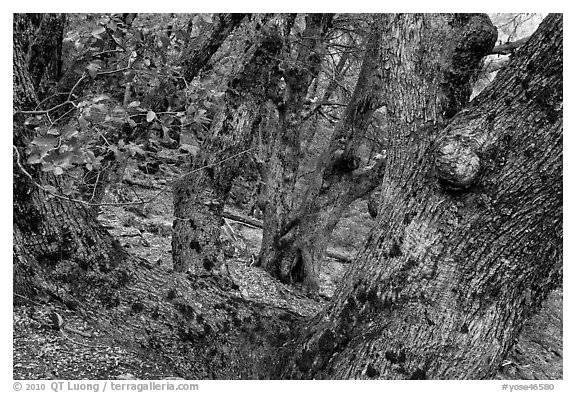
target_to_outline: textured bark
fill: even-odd
[[[284,246],[280,240],[292,208],[299,166],[303,156],[301,145],[303,114],[303,107],[308,90],[313,80],[319,74],[327,38],[333,15],[329,14],[306,14],[306,27],[298,43],[296,59],[286,59],[283,75],[286,85],[283,99],[277,104],[279,124],[272,138],[271,152],[267,162],[264,179],[267,199],[264,215],[264,222],[262,246],[258,264],[268,271],[274,276],[286,279],[290,278],[280,272],[279,268],[284,257]]]
[[[160,266],[128,264],[131,281],[115,292],[118,302],[116,306],[94,311],[99,329],[111,338],[110,346],[119,346],[129,349],[139,348],[145,353],[146,361],[167,363],[174,371],[174,375],[188,380],[203,379],[265,379],[278,374],[276,358],[278,351],[295,330],[294,326],[304,320],[303,312],[294,304],[263,299],[246,298],[232,282],[221,277],[212,275],[194,276],[171,272]],[[270,288],[274,288],[274,283],[269,281]]]
[[[393,159],[383,183],[382,204],[378,223],[329,307],[300,332],[298,342],[288,348],[288,360],[283,376],[296,378],[468,379],[491,378],[524,324],[562,277],[562,33],[562,16],[550,14],[527,44],[520,48],[510,66],[500,72],[494,82],[434,138],[426,137],[418,149],[392,148],[389,154]]]
[[[342,215],[353,201],[366,195],[380,184],[390,162],[386,155],[378,157],[367,168],[360,168],[359,150],[375,110],[385,105],[387,126],[381,131],[390,142],[386,150],[394,150],[396,145],[411,148],[438,123],[443,122],[466,104],[470,95],[471,81],[483,58],[495,42],[495,30],[486,15],[429,14],[425,15],[403,14],[381,14],[374,16],[372,31],[368,42],[365,56],[355,90],[340,122],[333,133],[329,146],[320,156],[311,182],[300,205],[293,208],[292,218],[293,227],[288,231],[280,233],[284,240],[283,261],[276,256],[271,259],[280,264],[282,273],[300,277],[309,291],[316,292],[318,271],[332,232]],[[291,258],[285,257],[287,247]]]
[[[30,74],[34,87],[38,93],[39,99],[43,99],[46,93],[58,80],[61,74],[61,62],[63,31],[66,22],[66,18],[65,14],[43,14],[39,17],[40,22],[37,28],[43,34],[33,34],[33,38],[29,43],[26,56],[26,60]],[[20,15],[16,17],[22,17],[22,13]]]
[[[13,141],[15,150],[13,183],[14,203],[13,232],[14,292],[23,295],[31,295],[43,291],[63,297],[73,297],[81,291],[87,289],[83,285],[90,285],[90,272],[107,273],[117,266],[126,256],[119,244],[104,230],[98,224],[86,208],[65,200],[52,198],[34,183],[58,187],[58,179],[53,175],[41,172],[38,167],[26,164],[24,159],[27,144],[34,136],[34,132],[23,125],[24,116],[16,114],[14,118],[14,128]],[[34,109],[38,102],[34,81],[29,70],[36,70],[36,80],[44,81],[47,77],[37,70],[51,71],[48,67],[28,63],[30,59],[41,63],[47,60],[41,56],[25,57],[24,48],[27,42],[43,43],[44,47],[35,49],[36,51],[54,53],[53,40],[43,40],[28,36],[30,26],[23,15],[15,15],[14,22],[13,77],[14,91],[14,111]],[[61,19],[50,16],[47,19],[53,23],[43,22],[38,24],[44,28],[35,29],[35,34],[42,35],[55,32],[56,27],[62,28]],[[68,294],[60,293],[58,287],[68,289]]]
[[[262,108],[269,99],[277,97],[276,87],[280,84],[280,75],[277,62],[270,59],[278,58],[282,45],[277,32],[273,30],[260,32],[253,45],[242,60],[243,65],[240,71],[229,83],[225,96],[225,108],[213,122],[210,132],[194,161],[191,173],[178,181],[174,188],[174,199],[175,217],[172,244],[175,270],[180,272],[189,271],[196,272],[217,271],[223,260],[220,238],[220,229],[223,223],[222,218],[223,207],[234,178],[238,175],[248,160],[243,152],[250,148],[256,136]]]
[[[383,23],[382,16],[374,16],[372,30],[368,39],[366,52],[355,89],[341,121],[334,132],[329,146],[319,157],[311,184],[306,191],[304,200],[298,208],[293,207],[289,228],[282,228],[282,232],[278,234],[282,248],[282,260],[276,254],[269,258],[278,265],[282,276],[298,281],[302,281],[309,292],[316,292],[318,288],[319,263],[323,258],[330,236],[342,213],[353,200],[338,186],[331,182],[343,173],[351,172],[358,167],[356,153],[362,133],[367,127],[372,114],[381,105],[382,77],[380,65],[381,57],[381,44]],[[351,179],[355,187],[355,192],[363,192],[361,181],[356,182]],[[306,202],[314,200],[314,206]]]

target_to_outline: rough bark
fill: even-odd
[[[471,90],[471,81],[483,58],[495,42],[495,30],[486,15],[455,15],[451,14],[405,15],[382,14],[375,16],[362,68],[354,92],[341,121],[337,126],[328,147],[319,157],[313,177],[299,206],[293,208],[289,228],[278,234],[284,248],[269,259],[280,265],[283,273],[301,279],[309,291],[316,292],[318,271],[332,232],[343,213],[353,201],[366,195],[379,185],[391,161],[385,153],[364,168],[360,168],[359,150],[374,112],[383,105],[386,109],[386,127],[381,131],[389,142],[388,150],[394,150],[396,145],[417,145],[421,135],[430,132],[432,126],[450,117],[467,103]],[[291,258],[284,257],[288,248]]]
[[[283,75],[286,85],[283,99],[277,105],[279,119],[277,128],[272,138],[271,152],[267,162],[264,177],[267,198],[264,215],[264,224],[262,245],[258,264],[275,276],[285,279],[290,278],[279,271],[280,260],[284,259],[284,247],[280,243],[281,234],[289,219],[289,215],[292,208],[299,166],[303,155],[301,143],[304,102],[309,88],[314,78],[318,76],[325,48],[328,32],[333,18],[333,14],[306,14],[306,27],[298,43],[296,59],[286,59]]]
[[[318,288],[318,279],[319,263],[324,255],[331,233],[344,210],[353,200],[331,181],[341,173],[350,172],[357,167],[356,150],[359,146],[359,141],[374,111],[381,105],[382,77],[380,65],[382,31],[384,24],[381,16],[374,16],[372,28],[367,44],[366,52],[355,89],[341,121],[334,132],[329,146],[319,157],[311,184],[307,190],[301,205],[291,216],[293,228],[282,228],[280,235],[282,252],[290,256],[279,260],[276,254],[270,259],[279,265],[281,275],[303,283],[308,291],[316,292]],[[355,183],[355,191],[362,193],[362,181]],[[315,206],[308,206],[306,201],[314,200]],[[330,205],[320,201],[321,198],[334,203]],[[322,179],[325,172],[327,180]]]
[[[35,169],[22,163],[33,179],[23,174],[14,161],[14,290],[28,296],[47,287],[66,300],[65,292],[99,299],[106,307],[85,303],[80,310],[92,326],[97,325],[111,345],[142,351],[152,361],[173,363],[178,376],[188,379],[270,378],[285,377],[308,378],[489,378],[524,322],[561,275],[562,232],[562,16],[552,15],[491,85],[434,140],[430,140],[416,171],[410,176],[397,178],[407,205],[382,210],[383,218],[328,309],[304,325],[303,314],[297,307],[280,307],[242,295],[234,285],[222,277],[180,275],[141,260],[118,258],[110,238],[81,206],[49,198],[31,183],[46,180]],[[37,100],[15,28],[14,55],[14,108],[29,109]],[[15,117],[14,145],[22,150],[30,131],[20,125],[21,117]],[[397,160],[415,160],[413,151],[396,153]],[[79,282],[94,282],[82,292],[73,290]],[[476,168],[474,154],[481,165],[479,174],[467,169]],[[110,281],[94,279],[107,270]],[[296,342],[285,345],[288,338],[296,336]],[[115,260],[123,263],[111,270]]]
[[[261,109],[269,99],[277,99],[278,93],[276,89],[280,82],[280,75],[277,62],[270,58],[278,58],[282,45],[277,32],[266,28],[255,37],[255,42],[242,59],[243,65],[239,73],[232,78],[225,94],[225,108],[213,122],[211,129],[194,161],[191,173],[179,180],[174,187],[174,232],[172,241],[174,264],[175,269],[180,272],[189,271],[198,272],[217,271],[222,263],[222,247],[219,236],[222,223],[222,211],[233,180],[240,172],[248,160],[246,152],[251,146],[257,132]]]
[[[40,23],[37,28],[43,34],[34,34],[27,50],[26,61],[34,87],[38,93],[39,99],[43,99],[48,91],[51,89],[58,80],[61,74],[61,62],[63,31],[66,22],[66,18],[65,14],[43,14],[40,18]]]
[[[87,209],[70,201],[53,198],[37,185],[58,186],[59,181],[55,176],[40,171],[38,167],[25,164],[25,150],[29,141],[34,137],[34,131],[23,125],[24,115],[16,114],[14,118],[14,166],[13,187],[14,203],[13,232],[14,292],[23,295],[46,292],[63,297],[74,297],[84,284],[90,285],[90,272],[102,273],[101,277],[93,280],[92,285],[119,264],[127,256],[118,243],[96,223]],[[34,51],[53,53],[54,40],[44,40],[27,36],[30,26],[25,15],[15,15],[14,22],[13,77],[15,111],[34,109],[38,102],[34,80],[41,81],[47,78],[39,70],[50,73],[50,68],[43,65],[47,60],[42,56],[25,57],[24,48],[27,42],[43,43]],[[35,30],[35,34],[42,35],[55,32],[57,28],[62,28],[61,18],[48,16],[48,21],[40,22],[41,28]],[[63,288],[69,289],[67,294],[61,293],[52,280],[57,280]],[[38,71],[33,80],[30,70]],[[34,64],[29,63],[31,58]]]
[[[465,379],[491,378],[524,324],[562,277],[562,104],[563,39],[562,16],[550,14],[526,44],[519,49],[510,66],[500,72],[493,83],[451,121],[435,138],[425,137],[417,149],[393,148],[389,153],[394,159],[383,182],[382,205],[378,223],[330,306],[299,333],[299,340],[290,348],[284,377],[299,378]]]

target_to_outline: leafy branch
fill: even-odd
[[[47,187],[37,182],[33,177],[23,166],[21,162],[21,157],[17,147],[13,144],[13,149],[16,156],[16,163],[21,172],[29,178],[35,186],[52,196],[60,199],[90,207],[99,206],[118,206],[143,205],[151,203],[170,188],[177,182],[185,177],[205,169],[215,167],[225,162],[256,149],[255,147],[247,149],[221,160],[195,169],[180,176],[164,187],[153,196],[147,200],[136,202],[93,203],[63,195],[55,191],[54,187]]]

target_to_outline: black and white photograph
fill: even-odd
[[[202,381],[259,380],[384,380],[366,391],[386,392],[389,380],[491,380],[495,391],[552,390],[563,381],[563,13],[366,13],[204,13],[12,13],[12,277],[12,390],[62,391],[149,390],[204,390]]]

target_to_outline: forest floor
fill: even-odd
[[[13,307],[13,379],[167,379],[179,377],[169,362],[152,362],[138,350],[111,345],[102,332],[79,314],[55,303],[24,301]],[[153,202],[143,205],[101,207],[99,220],[129,252],[169,271],[171,270],[172,197],[169,185],[171,181],[181,175],[181,169],[168,162],[174,162],[174,151],[164,150],[156,156],[159,161],[165,160],[154,174],[146,173],[147,168],[132,161],[127,169],[124,182],[111,190],[107,195],[108,202],[149,200],[166,188]],[[226,220],[233,232],[222,231],[228,245],[226,266],[233,280],[241,289],[243,296],[268,302],[295,303],[301,315],[313,315],[323,308],[332,296],[349,264],[328,258],[322,266],[320,297],[310,298],[291,287],[275,282],[257,267],[251,266],[258,253],[262,230],[230,220]],[[542,308],[525,327],[517,343],[501,366],[496,379],[562,379],[563,340],[562,321],[562,289],[553,292]],[[342,219],[334,234],[330,247],[341,253],[353,256],[374,223],[368,215],[365,200],[352,205],[349,213]],[[66,329],[54,329],[50,322],[56,313],[66,321]],[[85,338],[90,337],[88,345]]]

